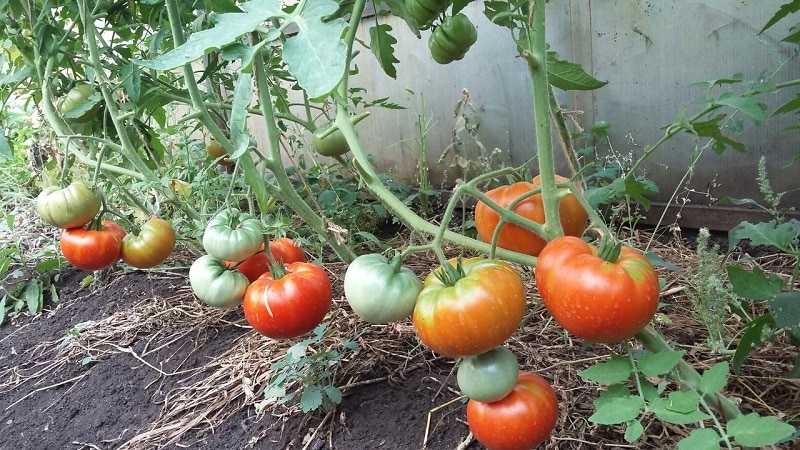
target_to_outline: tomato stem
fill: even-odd
[[[435,276],[446,286],[454,286],[458,281],[466,276],[464,271],[461,257],[459,256],[456,260],[456,264],[454,267],[449,261],[441,266],[441,268],[435,272]]]
[[[288,274],[284,266],[283,260],[277,261],[270,249],[268,241],[265,241],[264,251],[267,255],[270,262],[269,269],[273,279],[277,280]]]
[[[618,259],[620,255],[621,251],[622,245],[621,243],[615,243],[610,240],[603,240],[600,245],[598,256],[604,260],[611,263],[615,263]]]

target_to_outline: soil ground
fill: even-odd
[[[271,365],[281,359],[292,342],[273,342],[251,331],[240,310],[220,311],[198,303],[189,289],[185,272],[133,271],[119,266],[85,288],[80,281],[90,273],[77,270],[64,272],[58,286],[60,302],[47,304],[44,312],[33,317],[22,314],[0,325],[0,449],[249,449],[483,449],[470,435],[452,372],[453,361],[435,356],[417,343],[410,320],[386,326],[368,326],[351,313],[340,291],[344,265],[326,264],[335,287],[334,305],[328,318],[333,331],[312,350],[342,350],[335,383],[345,394],[340,404],[328,412],[301,413],[296,402],[281,404],[265,402],[264,391],[272,374]],[[508,345],[519,357],[522,369],[536,371],[553,383],[563,411],[551,439],[541,446],[549,449],[596,448],[670,448],[692,430],[646,419],[644,438],[632,446],[624,441],[622,428],[595,425],[586,420],[601,386],[583,381],[576,373],[620,348],[583,344],[565,335],[551,322],[531,286],[529,315]],[[781,415],[785,419],[798,418],[800,383],[785,376],[797,356],[797,348],[781,341],[758,349],[739,376],[732,376],[726,393],[739,401],[743,410]],[[687,351],[687,359],[701,370],[720,358],[705,352],[703,329],[687,313],[679,278],[668,272],[662,311],[669,320],[661,323],[661,330]],[[667,244],[661,258],[669,261],[689,247]],[[434,260],[420,260],[414,268],[421,274],[431,270]],[[356,336],[357,350],[344,350],[341,343]],[[778,448],[793,448],[791,442]]]

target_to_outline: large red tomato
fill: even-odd
[[[537,262],[535,281],[544,304],[558,323],[572,334],[587,341],[603,343],[614,343],[630,338],[644,328],[654,316],[658,305],[659,289],[658,277],[653,267],[640,252],[632,248],[623,246],[616,261],[607,261],[600,257],[598,248],[575,237],[561,237],[550,242],[540,254]]]
[[[500,400],[492,402],[483,402],[472,399],[467,403],[466,414],[469,429],[478,441],[490,450],[530,450],[545,441],[550,435],[555,426],[558,415],[558,403],[555,393],[549,383],[538,374],[522,371],[518,375],[517,383],[510,393]]]
[[[269,241],[269,247],[270,251],[277,262],[287,264],[298,262],[306,262],[305,254],[302,249],[289,238],[279,238],[273,241]],[[236,268],[247,276],[252,283],[263,274],[269,272],[270,262],[267,252],[260,251],[237,265]],[[225,262],[228,267],[234,266],[236,262]]]
[[[65,229],[60,235],[60,246],[65,259],[75,267],[85,270],[98,270],[106,268],[117,262],[120,258],[122,241],[126,232],[118,225],[112,222],[103,221],[101,229],[96,230],[85,227]]]
[[[540,253],[546,244],[543,239],[528,229],[512,223],[505,223],[500,231],[497,242],[498,247],[536,256]],[[586,226],[588,215],[576,197],[570,193],[559,200],[559,217],[565,235],[572,236],[581,236]],[[487,197],[502,207],[508,207],[517,199],[527,193],[539,188],[541,181],[538,175],[530,182],[518,182],[511,185],[498,187],[486,193]],[[484,242],[491,242],[494,233],[499,221],[499,214],[482,202],[478,202],[475,209],[476,230]],[[513,211],[520,216],[538,223],[544,223],[544,208],[541,194],[537,193],[521,201],[514,207]],[[556,180],[559,184],[568,181],[568,179],[557,175]]]
[[[451,286],[437,276],[443,269],[438,267],[426,277],[413,312],[413,322],[417,335],[424,344],[439,354],[455,358],[480,354],[488,351],[501,344],[513,334],[523,318],[526,298],[524,285],[517,271],[506,262],[478,257],[461,260],[464,276]],[[450,261],[451,267],[456,265],[455,261]]]
[[[243,308],[246,319],[257,332],[274,339],[293,338],[312,330],[322,321],[332,302],[332,289],[330,281],[324,269],[312,263],[296,262],[284,266],[285,274],[279,278],[274,278],[270,272],[264,273],[245,290]]]

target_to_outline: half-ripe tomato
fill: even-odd
[[[75,181],[65,188],[54,186],[47,187],[38,195],[36,204],[38,213],[45,222],[53,226],[61,228],[72,228],[81,227],[91,221],[99,211],[101,206],[101,199],[82,182]]]
[[[499,233],[497,243],[498,247],[536,256],[540,253],[546,244],[543,239],[528,229],[513,223],[505,223]],[[588,215],[576,197],[572,194],[567,194],[559,200],[559,217],[565,236],[581,236],[586,226]],[[498,187],[486,193],[487,197],[502,207],[506,208],[523,195],[539,188],[541,181],[538,175],[530,182],[518,182],[511,185]],[[490,242],[499,223],[499,214],[482,202],[478,202],[475,209],[476,230],[484,242]],[[518,215],[538,223],[544,223],[544,208],[541,193],[537,193],[522,200],[512,210]],[[561,183],[569,180],[560,176],[556,176],[556,182]]]
[[[208,255],[203,255],[194,261],[189,270],[189,279],[192,290],[198,299],[209,306],[226,309],[232,309],[238,307],[242,302],[244,293],[250,283],[244,274],[235,270],[228,270],[223,261]]]
[[[599,254],[598,248],[575,237],[561,237],[550,242],[540,254],[537,262],[535,281],[543,302],[556,321],[567,331],[584,340],[602,343],[615,343],[632,337],[646,326],[655,314],[658,305],[659,289],[658,277],[652,265],[638,250],[625,246],[621,247],[619,255],[613,262],[604,260]]]
[[[236,162],[226,156],[229,156],[223,147],[216,139],[210,138],[206,143],[205,151],[211,160],[218,161],[219,165],[228,166],[232,165]]]
[[[496,401],[505,397],[514,387],[517,383],[519,367],[516,357],[507,347],[499,346],[479,355],[464,358],[458,365],[457,374],[457,383],[462,393],[471,399],[487,402]]]
[[[437,353],[454,358],[475,355],[486,352],[501,344],[513,334],[522,320],[525,309],[525,287],[517,271],[505,261],[478,257],[461,260],[463,276],[452,285],[441,278],[443,267],[436,268],[425,279],[413,313],[413,322],[417,335],[424,344]],[[456,261],[450,260],[449,265],[457,267]]]
[[[490,450],[529,450],[544,442],[550,435],[555,426],[558,416],[558,403],[555,393],[549,383],[537,374],[521,371],[518,376],[517,384],[510,393],[500,400],[492,402],[483,402],[472,399],[467,403],[466,414],[469,429],[478,441]]]
[[[332,286],[325,270],[321,267],[312,263],[296,262],[284,266],[285,274],[276,279],[272,273],[265,273],[249,286],[244,295],[243,309],[246,319],[257,332],[274,339],[283,339],[297,337],[313,329],[322,322],[332,303]]]
[[[143,269],[150,268],[162,263],[173,251],[176,241],[176,234],[171,224],[165,220],[153,216],[142,226],[138,234],[128,234],[122,241],[121,259],[132,266]]]
[[[85,270],[100,270],[111,266],[119,260],[121,251],[121,245],[124,235],[124,230],[112,222],[103,221],[101,229],[96,230],[85,227],[65,229],[60,235],[60,246],[65,259],[75,267]]]
[[[301,247],[288,238],[280,238],[269,242],[269,248],[276,262],[286,264],[297,262],[306,262],[305,254]],[[252,283],[263,274],[269,272],[271,263],[266,252],[260,251],[235,266],[237,269],[246,275]],[[234,266],[236,262],[225,262],[228,267]]]

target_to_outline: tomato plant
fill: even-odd
[[[525,307],[525,287],[517,271],[505,261],[477,257],[449,262],[450,268],[439,267],[430,273],[424,281],[413,312],[413,322],[417,335],[424,344],[439,354],[455,358],[483,353],[501,344],[513,334],[523,318]],[[460,272],[455,281],[445,274],[453,270]]]
[[[202,241],[207,254],[222,260],[238,262],[246,259],[258,252],[263,246],[264,240],[260,221],[250,214],[242,212],[234,208],[219,211],[208,223],[205,228]]]
[[[621,246],[618,257],[605,255],[596,247],[576,237],[565,236],[551,241],[540,254],[536,269],[536,284],[545,306],[559,324],[572,334],[587,341],[603,343],[615,343],[632,337],[646,326],[657,310],[659,293],[659,280],[654,268],[637,249]]]
[[[129,233],[122,241],[121,257],[123,261],[132,266],[143,269],[150,268],[162,263],[173,251],[176,241],[175,231],[171,224],[165,220],[153,216],[142,226],[138,234]]]
[[[295,262],[305,262],[306,258],[302,248],[289,238],[279,238],[273,241],[269,241],[269,247],[270,251],[277,262],[287,264]],[[264,251],[260,251],[237,265],[233,262],[227,261],[226,265],[230,267],[235,265],[237,269],[246,275],[252,283],[263,274],[269,272],[271,264],[268,254]]]
[[[91,229],[87,227],[76,227],[63,230],[60,236],[60,246],[65,259],[75,267],[85,270],[99,270],[109,267],[118,261],[120,257],[122,242],[125,232],[117,224],[104,220],[99,229]]]
[[[101,209],[101,199],[82,182],[76,181],[64,188],[53,186],[43,189],[37,197],[36,205],[38,215],[47,223],[58,228],[73,228],[80,227],[90,222]]]
[[[477,41],[477,30],[467,16],[459,12],[458,14],[446,17],[437,28],[436,27],[429,38],[428,44],[430,52],[434,60],[441,64],[448,64],[453,61],[462,59],[470,48]]]
[[[530,450],[543,442],[550,436],[558,418],[558,400],[550,384],[538,374],[522,371],[518,374],[518,381],[510,393],[500,400],[492,402],[484,402],[472,399],[467,404],[466,413],[469,429],[478,441],[490,450]]]
[[[204,303],[214,307],[229,309],[235,308],[241,304],[246,290],[249,284],[247,277],[241,272],[234,270],[229,270],[222,261],[210,255],[203,255],[194,261],[189,270],[189,279],[191,287],[196,297]]]
[[[361,319],[373,323],[386,323],[401,320],[410,316],[413,312],[417,297],[421,288],[421,284],[415,273],[408,268],[401,265],[402,260],[398,254],[391,262],[382,254],[366,254],[358,257],[348,266],[344,279],[344,290],[346,299],[353,310]]]
[[[532,231],[513,223],[504,223],[497,239],[497,246],[529,255],[537,256],[545,246],[546,242]],[[572,194],[567,194],[559,200],[559,217],[565,235],[572,236],[581,236],[586,226],[588,215],[577,198]],[[503,208],[509,207],[514,201],[526,194],[539,188],[541,181],[538,175],[530,182],[519,182],[509,185],[496,188],[487,192],[486,196]],[[478,202],[475,209],[476,228],[482,240],[490,243],[500,219],[498,213],[482,202]],[[545,222],[543,201],[541,193],[536,193],[518,202],[512,211],[520,216],[541,224]],[[556,176],[556,181],[560,183],[568,181],[565,177]]]
[[[458,365],[457,374],[457,383],[462,393],[471,399],[486,402],[496,401],[505,397],[514,387],[517,383],[519,367],[516,357],[507,347],[499,346],[493,349],[481,354],[464,358]]]
[[[246,319],[257,332],[274,339],[281,339],[297,337],[313,329],[322,322],[332,303],[332,286],[325,270],[321,267],[312,263],[299,262],[283,265],[284,274],[273,273],[276,268],[260,277],[248,287],[244,295],[243,309]]]
[[[66,95],[59,100],[58,105],[59,112],[63,114],[66,119],[75,123],[85,123],[90,121],[95,118],[100,110],[101,105],[99,101],[92,101],[91,97],[95,91],[90,84],[80,83],[69,90]]]

